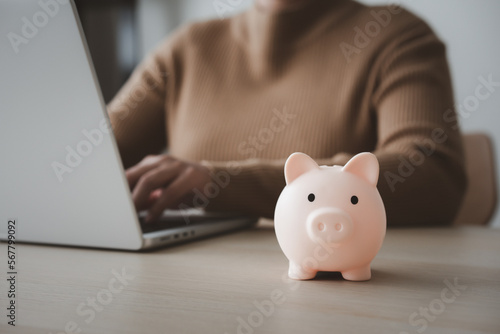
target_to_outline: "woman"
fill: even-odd
[[[446,224],[452,221],[462,199],[466,183],[461,136],[453,109],[453,96],[444,45],[424,22],[398,7],[368,7],[351,0],[258,0],[250,10],[232,18],[192,24],[181,29],[168,38],[142,63],[109,106],[109,113],[135,202],[138,210],[148,209],[148,219],[157,218],[165,208],[183,208],[187,205],[203,206],[208,210],[235,211],[272,218],[276,200],[284,186],[283,168],[286,158],[295,151],[307,153],[321,165],[344,165],[356,152],[371,151],[378,157],[381,169],[378,188],[385,203],[389,225]],[[158,155],[167,146],[169,155]]]

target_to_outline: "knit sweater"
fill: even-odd
[[[133,165],[149,154],[158,154],[164,149],[178,159],[203,163],[211,170],[214,182],[195,197],[196,202],[208,210],[238,212],[272,218],[277,199],[285,184],[283,170],[286,159],[292,152],[305,152],[322,165],[342,165],[359,152],[373,152],[380,162],[379,190],[385,205],[389,226],[446,224],[452,221],[459,207],[466,185],[462,140],[455,113],[451,83],[444,45],[421,19],[398,7],[368,7],[351,0],[313,0],[299,10],[271,14],[255,5],[242,14],[226,19],[194,23],[183,27],[167,38],[141,63],[108,107],[111,123],[125,168]]]

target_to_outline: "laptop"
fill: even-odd
[[[131,250],[154,248],[191,240],[255,225],[257,218],[230,214],[205,213],[202,209],[189,209],[177,211],[166,211],[160,220],[149,224],[142,223],[143,213],[136,213],[127,181],[88,49],[73,1],[61,0],[0,0],[0,240],[14,239],[20,242]]]

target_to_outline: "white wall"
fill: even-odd
[[[500,19],[500,0],[401,0],[402,5],[425,19],[445,42],[448,48],[448,56],[452,72],[456,104],[462,104],[469,96],[474,95],[479,75],[488,78],[491,74],[494,82],[500,82]],[[139,0],[139,15],[142,41],[141,50],[143,55],[179,24],[194,20],[219,17],[220,12],[213,6],[216,1],[208,0]],[[479,107],[468,116],[459,117],[464,132],[486,132],[494,139],[497,167],[497,185],[500,190],[500,86],[489,98],[480,102]],[[227,15],[246,9],[254,1],[248,0],[221,0],[216,3],[229,5]],[[492,226],[500,227],[500,213],[498,209]],[[360,0],[367,4],[387,4],[388,2],[373,0]]]

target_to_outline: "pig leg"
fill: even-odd
[[[293,279],[300,280],[307,280],[312,279],[316,276],[317,272],[317,271],[309,269],[304,268],[301,266],[291,261],[290,262],[289,270],[288,272],[288,276]]]
[[[368,265],[345,271],[342,271],[341,273],[344,279],[352,281],[365,281],[370,279],[371,277],[371,271],[369,263]]]

